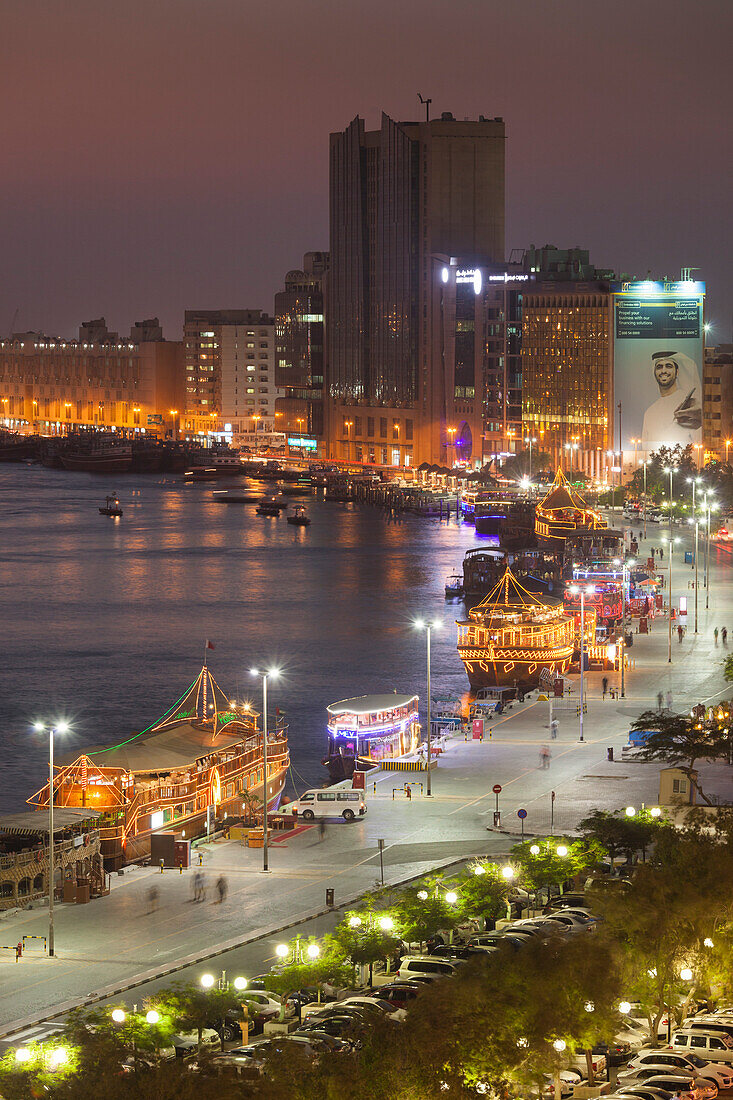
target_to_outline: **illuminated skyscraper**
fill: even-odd
[[[436,345],[435,284],[445,263],[437,257],[460,257],[465,264],[501,262],[504,256],[504,122],[501,118],[458,121],[447,111],[440,118],[423,122],[396,122],[383,113],[380,130],[366,132],[363,120],[357,116],[345,131],[330,135],[330,267],[326,315],[327,330],[328,436],[331,456],[395,465],[446,460],[447,394],[440,348]]]

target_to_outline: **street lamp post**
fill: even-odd
[[[624,560],[620,559],[614,559],[614,564],[622,564],[622,612],[621,629],[622,637],[621,660],[621,698],[625,697],[625,662],[624,657],[625,635],[626,603],[626,591],[628,580],[628,576],[627,569],[635,564],[635,559]]]
[[[673,514],[672,516],[673,502],[672,498],[673,492],[673,473],[677,471],[675,467],[665,467],[664,472],[669,474],[669,539],[672,540],[672,532]]]
[[[49,735],[49,914],[48,954],[51,958],[55,953],[54,922],[55,857],[54,840],[54,737],[56,733],[62,734],[68,731],[68,724],[60,721],[55,727],[46,727],[42,722],[38,722],[33,726],[37,732],[47,731]]]
[[[432,796],[431,777],[431,631],[440,627],[440,621],[425,621],[418,619],[415,623],[416,629],[425,629],[427,642],[427,771],[426,796]]]
[[[671,663],[672,659],[672,586],[673,554],[674,543],[679,543],[680,538],[661,539],[669,544],[669,596],[668,619],[668,663]]]
[[[643,503],[643,534],[645,540],[647,536],[647,468],[648,464],[647,460],[643,460],[643,494],[644,498]]]
[[[696,514],[690,521],[691,524],[694,523],[695,529],[695,548],[694,552],[695,566],[695,624],[694,633],[698,634],[698,546],[699,524],[699,519]]]
[[[344,420],[344,426],[346,430],[346,461],[348,462],[350,459],[350,440],[349,431],[353,424],[353,422],[348,420]]]
[[[279,675],[279,670],[274,667],[264,671],[255,668],[251,669],[251,675],[262,678],[263,700],[262,722],[263,736],[263,868],[263,872],[269,872],[268,853],[268,768],[267,745],[267,688],[268,678],[276,680]]]
[[[705,566],[706,611],[709,609],[709,584],[710,568],[709,561],[710,539],[711,512],[718,506],[709,499],[714,494],[710,491],[706,491],[704,501],[704,507],[706,511],[706,541]]]
[[[726,441],[725,439],[726,457],[726,464],[728,463],[729,457],[729,448],[731,444],[732,440],[728,439]]]
[[[525,437],[525,443],[529,445],[529,468],[528,479],[531,484],[532,468],[532,445],[537,442],[536,437]]]
[[[595,591],[595,586],[591,585],[584,587],[575,585],[570,587],[570,592],[575,595],[580,594],[581,606],[580,637],[580,696],[579,719],[579,741],[584,743],[584,675],[585,653],[584,607],[584,601],[585,595],[592,595]]]

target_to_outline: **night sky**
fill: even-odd
[[[80,320],[105,314],[110,325],[126,333],[132,320],[158,314],[170,339],[179,337],[184,308],[270,308],[286,270],[300,266],[304,250],[327,248],[328,135],[360,114],[374,127],[382,109],[398,120],[421,118],[417,92],[432,97],[433,114],[450,109],[457,118],[502,115],[507,123],[507,249],[546,244],[589,247],[593,262],[643,277],[678,276],[681,265],[697,266],[707,285],[711,339],[730,342],[733,301],[731,210],[733,0],[376,0],[21,0],[3,0],[1,12],[0,213],[3,259],[0,287],[0,335],[28,327],[72,337]]]

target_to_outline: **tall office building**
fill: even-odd
[[[446,257],[460,257],[464,265],[504,261],[504,170],[505,128],[502,118],[458,121],[448,112],[431,121],[399,123],[383,114],[379,131],[367,131],[360,117],[330,139],[330,266],[327,305],[328,440],[331,456],[344,458],[374,452],[376,463],[399,465],[447,459],[451,392],[445,378],[441,350],[436,343],[436,280],[440,280]],[[466,386],[461,384],[465,402],[473,401]]]
[[[327,252],[309,252],[304,255],[302,270],[292,270],[286,275],[284,290],[275,294],[275,317],[276,351],[275,382],[284,396],[277,398],[278,428],[292,436],[309,437],[309,443],[322,442],[324,431],[324,286],[327,275],[329,258]]]
[[[280,393],[275,384],[275,328],[273,319],[259,310],[226,310],[204,311],[190,310],[185,312],[184,335],[186,359],[186,384],[185,431],[231,434],[274,431],[276,423],[276,398]]]
[[[552,464],[582,469],[591,474],[602,474],[609,462],[606,452],[614,447],[612,322],[613,316],[612,271],[599,270],[589,263],[588,251],[578,249],[562,250],[549,246],[538,250],[531,247],[524,256],[524,268],[533,277],[522,296],[521,331],[522,435],[537,440],[536,449],[550,454]]]
[[[727,462],[732,461],[733,435],[733,344],[722,344],[705,348],[703,383],[703,441],[705,452]]]

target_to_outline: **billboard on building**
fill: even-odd
[[[669,282],[621,283],[615,291],[614,327],[614,372],[615,430],[612,437],[618,441],[618,408],[621,404],[621,448],[627,456],[638,449],[647,453],[663,448],[702,443],[703,354],[704,340],[703,317],[705,284],[695,281]]]

